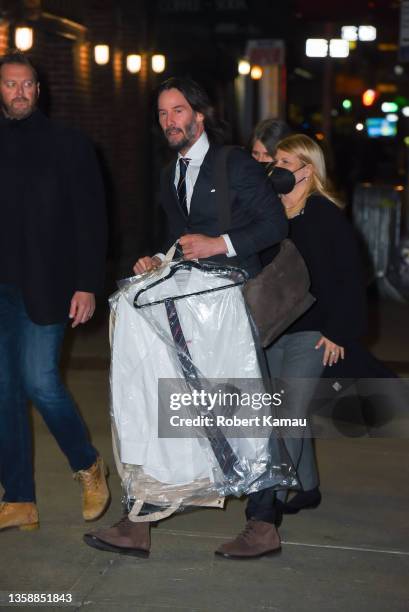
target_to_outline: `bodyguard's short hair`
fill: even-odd
[[[25,54],[18,50],[10,50],[4,55],[0,57],[0,72],[3,65],[16,64],[25,66],[29,68],[32,72],[34,80],[37,83],[39,79],[37,71],[30,60]]]

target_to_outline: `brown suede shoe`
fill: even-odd
[[[20,502],[16,503],[2,502],[0,505],[0,530],[12,528],[18,528],[21,530],[34,530],[39,528],[39,518],[36,504],[32,502]]]
[[[145,558],[149,556],[151,542],[150,537],[150,522],[131,522],[126,515],[120,521],[109,528],[101,529],[92,532],[86,533],[83,537],[84,542],[90,546],[105,551]]]
[[[101,517],[108,507],[110,500],[110,494],[106,480],[107,470],[104,465],[102,457],[98,456],[97,460],[91,467],[86,470],[80,470],[74,474],[74,479],[78,480],[82,487],[82,508],[83,518],[87,521],[92,521]]]
[[[262,556],[274,554],[281,552],[281,546],[279,534],[274,524],[262,521],[254,520],[249,520],[246,524],[245,529],[234,539],[221,545],[215,552],[215,554],[231,559],[247,559],[258,558]]]

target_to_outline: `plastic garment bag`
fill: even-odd
[[[264,391],[257,351],[257,343],[242,295],[242,286],[247,278],[243,271],[225,266],[187,262],[176,262],[155,272],[122,282],[120,290],[110,298],[112,327],[111,412],[114,436],[114,447],[127,501],[136,501],[130,516],[134,521],[145,518],[137,515],[143,502],[162,508],[162,517],[188,505],[222,505],[221,497],[232,494],[238,496],[268,487],[292,487],[297,485],[295,472],[280,440],[271,429],[259,436],[257,426],[240,428],[243,414],[247,417],[250,409],[239,405],[226,407],[223,397],[227,394],[240,402],[250,388]],[[222,416],[215,417],[216,409],[237,423],[232,434],[218,423]],[[181,432],[170,424],[184,422],[190,425]],[[199,401],[193,406],[182,400],[195,395]],[[144,520],[154,520],[151,515]]]

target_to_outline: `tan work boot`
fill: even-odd
[[[14,503],[6,502],[2,502],[0,505],[0,530],[11,528],[18,528],[21,530],[34,530],[39,528],[39,518],[36,504],[32,502],[18,502]]]
[[[149,554],[151,542],[150,537],[150,522],[131,522],[126,515],[120,521],[109,528],[101,529],[91,532],[85,534],[83,538],[85,543],[94,548],[105,551],[114,552],[121,554],[147,558]]]
[[[260,556],[275,554],[281,551],[281,544],[279,535],[275,525],[267,522],[255,520],[249,520],[246,525],[244,530],[234,539],[221,545],[214,553],[220,555],[226,558],[239,559],[248,559],[262,557]]]
[[[109,504],[110,500],[110,493],[107,485],[106,476],[107,472],[102,457],[98,456],[97,460],[88,470],[80,470],[74,474],[74,479],[78,480],[82,487],[82,506],[83,518],[87,521],[92,521],[97,519],[102,516]]]

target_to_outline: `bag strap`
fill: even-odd
[[[234,145],[223,145],[217,152],[214,163],[213,174],[216,190],[217,205],[219,222],[220,229],[220,233],[226,233],[231,226],[231,194],[229,186],[227,167],[227,161],[229,156],[233,149],[240,148]]]

